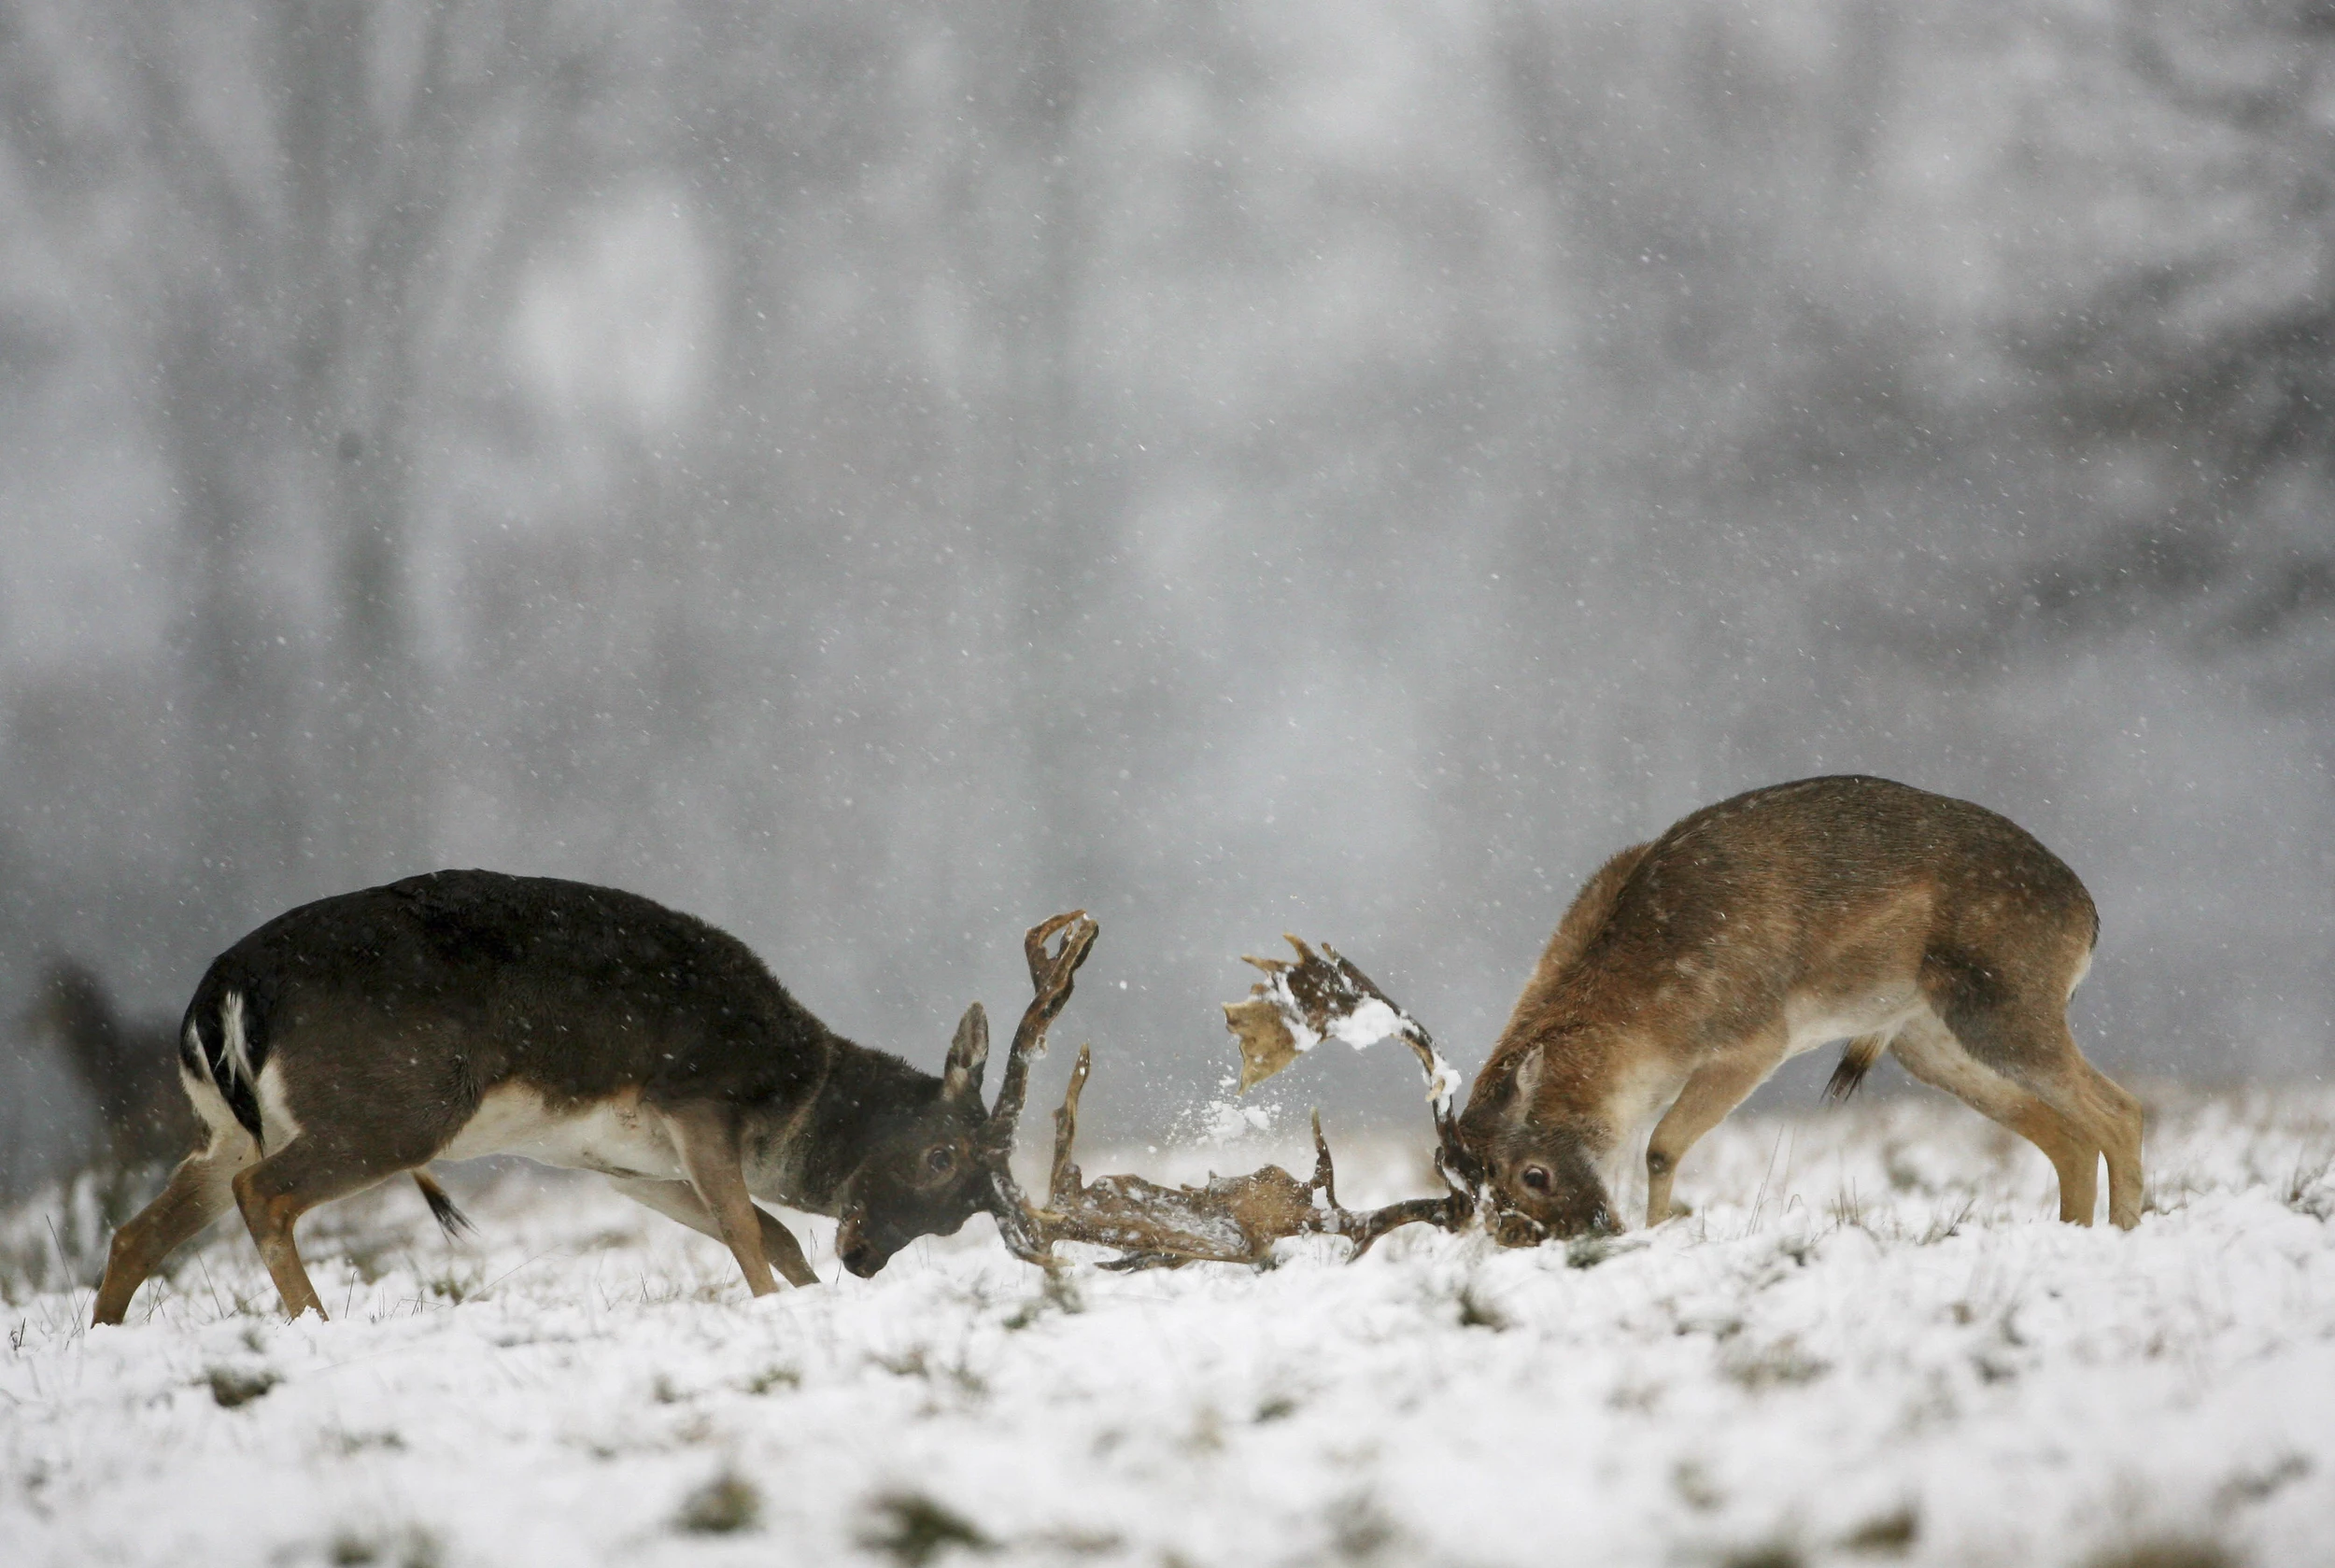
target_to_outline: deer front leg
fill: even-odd
[[[715,1108],[690,1108],[665,1111],[665,1121],[673,1137],[685,1175],[715,1223],[719,1238],[729,1247],[742,1269],[752,1294],[759,1296],[774,1293],[777,1288],[763,1245],[762,1214],[754,1205],[743,1177],[738,1137],[732,1120]]]
[[[1677,1164],[1693,1144],[1719,1123],[1772,1073],[1781,1057],[1780,1044],[1771,1050],[1763,1041],[1759,1048],[1737,1052],[1702,1067],[1692,1075],[1651,1134],[1646,1157],[1649,1180],[1647,1223],[1650,1228],[1670,1218],[1673,1182]]]
[[[688,1181],[611,1178],[612,1186],[625,1195],[717,1241],[725,1239],[715,1218]],[[764,1252],[789,1283],[801,1288],[819,1283],[791,1229],[755,1205]]]

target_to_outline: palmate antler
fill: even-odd
[[[1481,1175],[1458,1136],[1453,1103],[1461,1076],[1437,1051],[1429,1033],[1351,963],[1324,943],[1318,954],[1296,936],[1283,934],[1299,959],[1243,957],[1266,975],[1244,1001],[1224,1006],[1227,1026],[1238,1038],[1243,1060],[1241,1085],[1243,1092],[1272,1076],[1325,1038],[1338,1038],[1358,1049],[1390,1037],[1401,1038],[1417,1056],[1427,1082],[1427,1096],[1436,1135],[1435,1167],[1448,1189],[1443,1198],[1408,1200],[1362,1216],[1366,1228],[1358,1236],[1356,1256],[1388,1230],[1417,1221],[1459,1230],[1474,1216]]]
[[[1076,1241],[1114,1249],[1122,1254],[1108,1268],[1174,1266],[1196,1261],[1261,1263],[1278,1240],[1301,1234],[1342,1235],[1353,1238],[1355,1257],[1394,1226],[1419,1220],[1457,1227],[1474,1212],[1456,1137],[1450,1135],[1450,1090],[1458,1081],[1422,1030],[1333,951],[1324,961],[1298,943],[1299,964],[1253,960],[1268,976],[1248,1001],[1226,1010],[1248,1057],[1252,1038],[1270,1042],[1276,1018],[1288,1047],[1279,1063],[1246,1081],[1267,1075],[1302,1050],[1294,1030],[1305,1029],[1313,1040],[1341,1029],[1351,1038],[1361,1004],[1373,1000],[1400,1024],[1382,1033],[1403,1033],[1428,1068],[1441,1140],[1436,1162],[1451,1190],[1447,1195],[1355,1214],[1337,1204],[1334,1165],[1316,1113],[1312,1123],[1317,1165],[1307,1182],[1272,1165],[1244,1176],[1212,1179],[1205,1187],[1166,1187],[1137,1176],[1107,1176],[1086,1183],[1072,1158],[1080,1098],[1091,1067],[1091,1051],[1083,1047],[1055,1122],[1055,1137],[1046,1204],[1031,1206],[1009,1166],[1031,1059],[1043,1052],[1045,1031],[1065,1004],[1098,928],[1082,911],[1043,922],[1025,937],[1035,996],[1016,1031],[984,1140],[1000,1234],[1015,1256],[1051,1267],[1054,1242]]]
[[[1083,962],[1099,930],[1083,910],[1055,916],[1026,932],[1025,950],[1035,995],[1016,1029],[984,1135],[982,1153],[991,1171],[995,1215],[1007,1248],[1026,1262],[1050,1263],[1049,1241],[1012,1172],[1011,1162],[1032,1058],[1043,1054],[1046,1030],[1071,996],[1076,970]],[[1049,947],[1058,934],[1059,945]]]

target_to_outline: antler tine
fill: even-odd
[[[1000,1127],[1009,1143],[1026,1095],[1029,1061],[1043,1052],[1045,1031],[1071,996],[1076,971],[1085,959],[1098,933],[1097,925],[1082,911],[1056,916],[1029,930],[1024,941],[1035,993],[1014,1034],[992,1113],[992,1127]],[[1060,945],[1050,949],[1050,941],[1060,934]]]
[[[1317,1107],[1311,1113],[1310,1123],[1317,1157],[1312,1185],[1322,1193],[1327,1208],[1334,1214],[1339,1212],[1336,1193],[1334,1162],[1323,1133],[1320,1112]]]
[[[1049,1181],[1049,1206],[1059,1208],[1074,1202],[1081,1186],[1080,1174],[1073,1158],[1080,1102],[1092,1063],[1091,1046],[1082,1045],[1066,1090],[1064,1101],[1054,1113],[1055,1139]]]
[[[1024,946],[1034,989],[1042,996],[1058,976],[1067,984],[1068,975],[1060,968],[1067,959],[1071,971],[1084,959],[1084,948],[1092,943],[1097,927],[1083,911],[1073,911],[1053,917],[1026,932]],[[1057,951],[1048,952],[1048,943],[1067,927],[1075,927]]]
[[[1071,996],[1075,973],[1086,957],[1098,932],[1097,925],[1081,910],[1052,917],[1026,932],[1024,945],[1035,994],[1016,1029],[983,1138],[983,1155],[989,1167],[995,1201],[991,1208],[1009,1249],[1026,1261],[1051,1264],[1050,1245],[1033,1219],[1010,1165],[1021,1112],[1026,1102],[1030,1061],[1043,1052],[1045,1031]]]
[[[1473,1208],[1462,1207],[1465,1197],[1454,1194],[1442,1198],[1406,1200],[1370,1211],[1360,1218],[1359,1223],[1346,1233],[1354,1244],[1348,1262],[1358,1260],[1382,1236],[1402,1225],[1422,1222],[1447,1230],[1456,1230],[1464,1224]]]

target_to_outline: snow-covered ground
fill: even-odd
[[[2045,1161],[1959,1107],[1926,1098],[1722,1126],[1681,1172],[1692,1216],[1598,1247],[1515,1251],[1414,1229],[1350,1268],[1332,1240],[1286,1244],[1279,1267],[1116,1276],[1078,1267],[1055,1288],[1002,1252],[986,1220],[907,1251],[873,1281],[841,1275],[815,1223],[814,1260],[832,1284],[751,1303],[718,1248],[585,1181],[456,1168],[449,1180],[482,1227],[474,1242],[443,1243],[402,1187],[311,1219],[303,1244],[335,1321],[284,1323],[248,1239],[224,1226],[137,1299],[129,1327],[90,1332],[86,1289],[24,1293],[46,1212],[11,1221],[16,1293],[0,1374],[0,1558],[11,1565],[783,1563],[962,1561],[1220,1565],[1346,1561],[1472,1564],[2327,1564],[2335,1552],[2335,1097],[2320,1092],[2197,1100],[2161,1108],[2150,1132],[2152,1209],[2135,1235],[2056,1224]],[[1348,1152],[1348,1200],[1393,1195],[1405,1171]],[[1084,1162],[1180,1176],[1175,1155]]]

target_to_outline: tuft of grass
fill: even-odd
[[[1479,1289],[1476,1282],[1471,1279],[1464,1284],[1458,1293],[1458,1323],[1464,1327],[1485,1328],[1495,1332],[1504,1331],[1512,1326],[1512,1321],[1507,1313]]]
[[[445,1554],[436,1536],[425,1529],[410,1526],[387,1532],[346,1528],[334,1534],[324,1549],[326,1561],[339,1568],[363,1568],[367,1565],[383,1565],[387,1568],[440,1568]]]
[[[1337,1554],[1347,1561],[1361,1561],[1379,1558],[1395,1545],[1401,1532],[1369,1494],[1357,1492],[1337,1500],[1330,1508],[1330,1543]]]
[[[1842,1538],[1839,1544],[1843,1550],[1868,1555],[1901,1555],[1908,1551],[1918,1536],[1919,1518],[1917,1510],[1910,1504],[1867,1521]]]
[[[1674,1465],[1670,1478],[1673,1490],[1688,1507],[1699,1512],[1711,1512],[1722,1506],[1727,1500],[1724,1493],[1701,1462],[1693,1459],[1682,1459]]]
[[[761,1395],[779,1389],[792,1390],[801,1387],[802,1376],[800,1370],[791,1365],[774,1364],[748,1378],[743,1385],[743,1391],[751,1394]]]
[[[1925,1189],[1928,1184],[1919,1169],[1913,1164],[1901,1141],[1892,1137],[1885,1146],[1882,1152],[1884,1169],[1892,1191],[1902,1194]]]
[[[1733,1548],[1718,1559],[1719,1568],[1803,1568],[1806,1558],[1798,1547],[1787,1541],[1770,1540]]]
[[[685,1533],[703,1534],[733,1533],[752,1529],[760,1518],[761,1501],[758,1490],[749,1481],[727,1468],[684,1497],[674,1518],[675,1528]]]
[[[1862,1195],[1852,1182],[1846,1184],[1834,1194],[1829,1207],[1830,1215],[1836,1226],[1843,1229],[1865,1228],[1867,1221],[1867,1208]]]
[[[1738,1342],[1731,1344],[1719,1356],[1719,1369],[1722,1375],[1745,1388],[1755,1391],[1780,1386],[1796,1386],[1813,1382],[1830,1370],[1830,1363],[1806,1351],[1794,1336],[1787,1335],[1761,1347]]]
[[[1076,1283],[1068,1269],[1058,1266],[1046,1269],[1040,1293],[1021,1304],[1002,1323],[1008,1331],[1019,1331],[1032,1326],[1050,1312],[1075,1315],[1085,1311],[1085,1304]]]
[[[483,1281],[479,1271],[474,1268],[459,1268],[447,1266],[423,1282],[430,1294],[453,1305],[460,1305],[482,1290]]]
[[[2335,1218],[2335,1185],[2327,1181],[2331,1168],[2335,1170],[2335,1155],[2325,1155],[2317,1158],[2299,1157],[2285,1185],[2282,1200],[2288,1208],[2322,1222]]]
[[[1036,1539],[1044,1546],[1069,1556],[1098,1556],[1119,1552],[1125,1546],[1124,1537],[1111,1531],[1072,1527],[1047,1532]]]
[[[262,1397],[276,1386],[280,1379],[274,1373],[263,1370],[247,1370],[224,1367],[213,1367],[206,1374],[205,1379],[216,1403],[222,1408],[234,1408]]]
[[[903,1350],[869,1352],[866,1358],[869,1363],[896,1377],[924,1378],[930,1377],[933,1369],[927,1347],[916,1344]]]
[[[1918,1239],[1920,1245],[1932,1245],[1959,1235],[1964,1225],[1970,1221],[1976,1209],[1975,1196],[1965,1198],[1960,1208],[1950,1214],[1941,1213],[1934,1218]]]
[[[2107,1548],[2086,1560],[2086,1568],[2240,1568],[2243,1559],[2233,1548],[2201,1535],[2174,1533],[2130,1541]]]
[[[1635,1250],[1647,1245],[1646,1240],[1620,1236],[1589,1233],[1572,1238],[1565,1246],[1564,1261],[1568,1268],[1582,1269],[1591,1268],[1625,1252]]]
[[[931,1347],[917,1345],[901,1351],[870,1353],[866,1360],[894,1376],[926,1380],[938,1388],[953,1388],[966,1398],[980,1399],[989,1392],[986,1378],[972,1363],[968,1353],[961,1349],[955,1359],[943,1362],[934,1355]]]
[[[921,1491],[894,1491],[878,1496],[870,1505],[870,1522],[859,1537],[860,1546],[886,1554],[909,1568],[919,1568],[953,1547],[984,1554],[997,1550],[998,1545],[964,1516]]]
[[[2289,1452],[2265,1466],[2235,1473],[2215,1490],[2216,1503],[2222,1508],[2260,1504],[2280,1490],[2308,1475],[2312,1469],[2311,1460],[2301,1454]]]
[[[29,1202],[0,1213],[0,1302],[16,1306],[46,1293],[94,1286],[103,1269],[113,1232],[154,1196],[167,1172],[161,1165],[122,1166],[103,1162],[80,1172],[61,1187],[48,1189]]]

